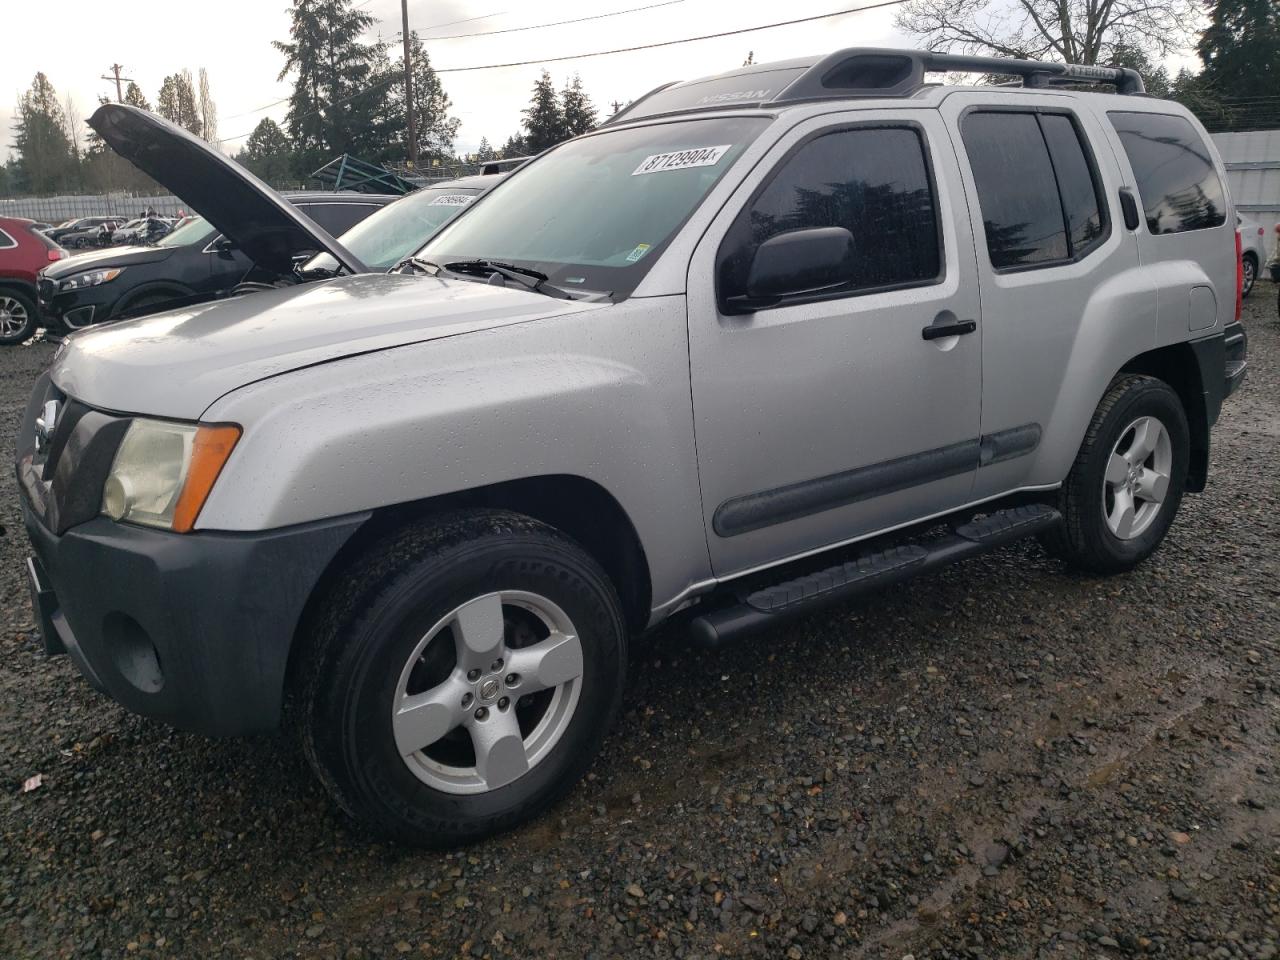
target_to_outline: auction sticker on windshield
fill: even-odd
[[[469,204],[476,198],[472,195],[464,194],[454,194],[450,195],[442,195],[432,200],[430,205],[439,205],[460,206]]]
[[[669,152],[646,157],[633,172],[631,176],[675,170],[715,165],[733,145],[724,145],[695,148]]]

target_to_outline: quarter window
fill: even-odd
[[[17,246],[16,241],[8,234],[4,230],[0,230],[0,249],[7,249]]]
[[[854,272],[844,287],[822,293],[824,297],[935,282],[941,274],[941,249],[936,204],[927,156],[920,134],[914,128],[865,127],[829,133],[807,142],[790,156],[735,221],[722,244],[719,265],[719,290],[722,301],[745,293],[752,259],[759,245],[779,234],[810,228],[843,227],[851,232],[855,246]]]
[[[1225,191],[1203,139],[1186,119],[1178,116],[1147,113],[1112,112],[1109,117],[1121,140],[1135,177],[1144,208],[1148,230],[1153,234],[1167,234],[1222,226],[1226,219]]]
[[[976,186],[990,261],[995,269],[1049,266],[1080,259],[1106,238],[1109,224],[1095,170],[1072,118],[1061,114],[995,111],[970,113],[963,120],[962,135]]]

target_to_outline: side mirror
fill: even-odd
[[[746,312],[775,305],[784,297],[819,292],[840,287],[852,280],[854,269],[854,240],[849,230],[842,227],[823,227],[791,231],[772,237],[757,248],[748,273],[745,296],[730,297],[729,304]]]
[[[231,258],[232,254],[238,247],[235,241],[228,237],[222,236],[215,243],[214,248],[219,256],[227,259]]]

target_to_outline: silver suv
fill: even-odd
[[[546,808],[585,772],[619,709],[630,639],[673,617],[710,645],[1032,534],[1070,566],[1104,575],[1128,570],[1153,553],[1173,522],[1183,495],[1206,487],[1211,426],[1245,372],[1233,211],[1220,161],[1199,123],[1180,105],[1145,97],[1132,71],[854,48],[658,88],[596,130],[548,151],[476,201],[395,273],[352,275],[174,311],[72,337],[36,386],[17,444],[35,610],[48,652],[69,654],[90,682],[132,710],[212,735],[269,731],[291,713],[312,766],[343,810],[383,833],[415,844],[454,844],[507,828]],[[942,69],[1021,75],[1022,88],[933,86],[923,76]]]

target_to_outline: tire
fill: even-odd
[[[36,305],[29,296],[11,288],[0,288],[0,345],[17,345],[31,338],[36,332],[38,321]]]
[[[325,787],[343,811],[383,836],[420,847],[452,847],[507,830],[543,812],[583,776],[619,710],[626,673],[626,633],[617,593],[603,570],[579,545],[549,526],[517,514],[488,511],[446,515],[407,529],[364,555],[342,576],[340,585],[312,617],[296,674],[295,703],[304,752]],[[409,697],[432,699],[432,707],[406,710]],[[577,677],[568,640],[578,643]],[[530,695],[543,682],[556,684]]]
[[[1160,545],[1176,515],[1183,494],[1189,461],[1189,431],[1185,412],[1176,393],[1161,380],[1141,375],[1122,375],[1113,382],[1094,413],[1078,455],[1059,494],[1059,507],[1065,523],[1041,538],[1048,549],[1070,567],[1095,574],[1113,574],[1130,570],[1149,556]],[[1154,427],[1163,431],[1164,445]],[[1125,504],[1135,507],[1126,514]],[[1150,445],[1150,455],[1142,455]]]
[[[1251,254],[1246,253],[1242,257],[1242,299],[1248,297],[1252,291],[1256,282],[1258,270],[1258,263],[1255,257]]]

